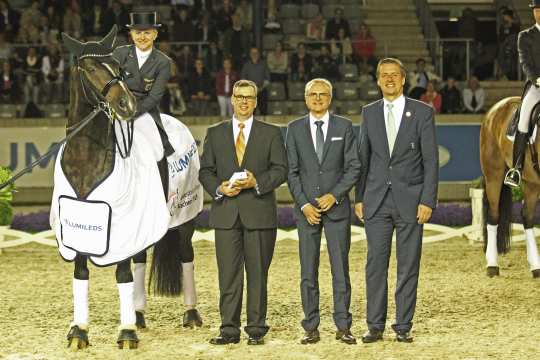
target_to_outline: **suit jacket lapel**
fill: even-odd
[[[385,118],[384,113],[385,111],[384,106],[384,102],[381,98],[379,106],[380,110],[380,111],[377,112],[379,118],[375,123],[376,126],[379,133],[379,137],[383,140],[379,143],[384,147],[383,152],[386,154],[387,158],[390,158],[389,147],[386,129],[385,124]]]
[[[259,121],[257,121],[254,117],[248,139],[247,140],[247,145],[245,149],[244,155],[242,160],[242,164],[240,164],[241,169],[245,168],[246,161],[249,156],[251,158],[250,154],[255,151],[256,144],[260,143],[259,142],[259,133],[260,135]]]
[[[236,151],[234,135],[233,130],[232,120],[226,121],[225,128],[224,142],[225,141],[224,151],[228,151],[225,149],[229,149],[230,153],[229,157],[230,156],[232,156],[233,160],[237,167],[239,167],[238,160],[236,155]]]
[[[150,67],[153,62],[155,61],[156,57],[156,51],[154,48],[146,61],[145,61],[143,65],[140,69],[141,76],[143,75],[146,70],[146,69]]]
[[[129,71],[133,76],[137,85],[139,92],[145,90],[140,88],[140,84],[142,84],[142,79],[141,74],[139,69],[138,60],[136,54],[135,46],[133,44],[128,55],[129,59],[128,63],[128,67]]]
[[[407,133],[411,127],[413,122],[414,116],[413,109],[411,105],[411,100],[405,97],[405,105],[401,120],[393,150],[392,155],[397,153],[402,146]]]
[[[334,122],[332,120],[332,116],[330,113],[329,119],[328,128],[324,145],[323,150],[323,155],[321,163],[323,163],[325,159],[330,147],[332,143],[332,137],[335,137],[337,134],[336,126]]]
[[[313,157],[315,162],[318,163],[318,158],[315,149],[315,144],[314,144],[311,132],[311,126],[309,118],[309,114],[305,117],[304,122],[305,129],[304,134],[305,142],[310,149],[308,152],[313,155],[311,156]]]

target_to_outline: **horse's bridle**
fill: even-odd
[[[78,72],[82,75],[79,76],[81,82],[81,86],[86,101],[91,105],[95,107],[100,103],[105,103],[110,108],[106,99],[106,97],[112,87],[117,84],[121,81],[123,81],[123,77],[121,73],[115,75],[113,70],[108,64],[104,62],[100,62],[107,70],[111,76],[111,80],[107,82],[101,91],[96,91],[93,85],[88,79],[87,72],[80,64],[80,60],[89,57],[112,57],[112,54],[104,55],[96,55],[84,55],[78,58],[76,64]],[[93,95],[93,101],[90,100],[87,93],[85,85],[89,86],[89,88],[94,90],[91,94]]]

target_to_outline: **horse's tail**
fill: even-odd
[[[177,230],[169,230],[164,236],[154,247],[150,271],[149,284],[149,289],[153,289],[154,293],[158,295],[169,296],[179,296],[182,290],[182,269],[180,257],[180,241]]]
[[[510,249],[511,230],[512,210],[512,192],[509,186],[502,184],[499,200],[499,218],[497,230],[497,249],[499,254],[507,253]],[[485,185],[485,180],[482,184],[484,190],[483,203],[483,222],[482,226],[483,230],[484,248],[484,252],[486,251],[487,243],[487,229],[488,211],[489,207]]]

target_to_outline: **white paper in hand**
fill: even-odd
[[[237,172],[233,173],[233,174],[229,180],[229,188],[233,188],[232,187],[235,181],[240,180],[244,180],[248,177],[246,172],[244,171],[240,172]]]

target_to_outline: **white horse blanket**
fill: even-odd
[[[159,241],[169,228],[174,228],[192,219],[203,209],[203,190],[198,180],[199,156],[194,138],[186,126],[171,116],[160,114],[163,124],[175,153],[167,158],[169,170],[169,186],[167,199],[165,198],[158,170],[157,163],[163,156],[163,149],[156,124],[149,114],[144,114],[134,121],[133,144],[130,156],[124,159],[116,152],[114,168],[111,174],[94,189],[86,199],[79,199],[66,177],[60,164],[63,154],[63,146],[57,156],[54,174],[54,187],[50,217],[51,228],[55,230],[60,254],[65,260],[73,261],[77,253],[89,255],[92,262],[99,266],[111,265],[131,257]],[[121,140],[120,127],[126,132],[126,124],[117,122],[115,131]]]

